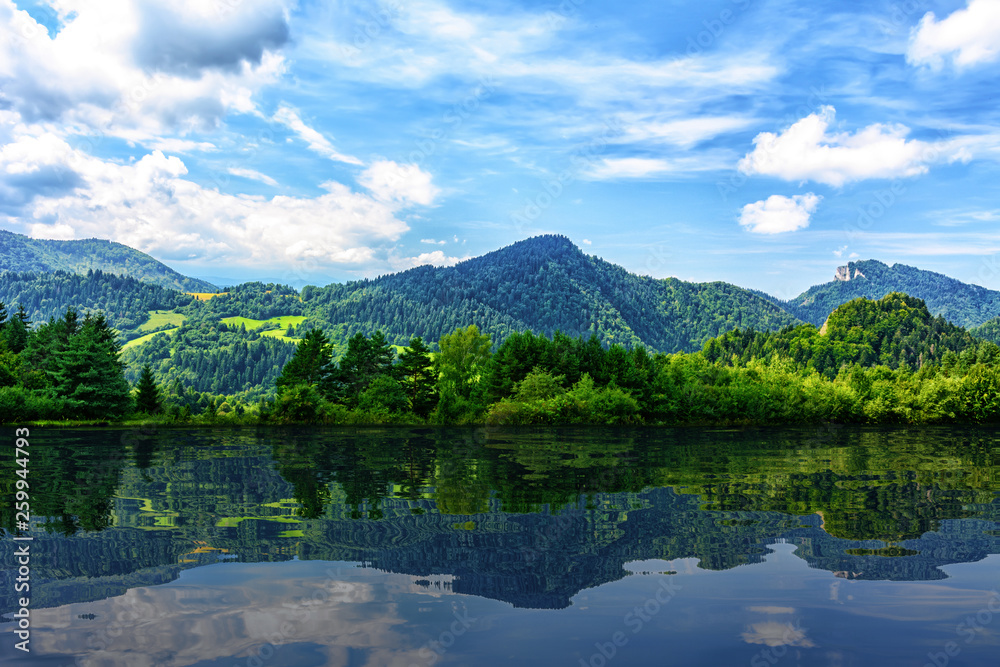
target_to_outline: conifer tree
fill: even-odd
[[[142,368],[140,377],[136,386],[136,407],[139,412],[150,414],[155,414],[161,411],[161,397],[159,389],[157,386],[150,366],[147,364]]]

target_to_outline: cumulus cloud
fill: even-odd
[[[421,170],[419,166],[414,164],[401,164],[388,160],[381,160],[375,162],[362,173],[359,183],[371,191],[379,201],[400,205],[432,205],[440,190],[433,185],[431,175]]]
[[[739,171],[749,175],[757,174],[777,177],[789,181],[813,181],[839,187],[849,182],[873,178],[895,178],[916,176],[927,172],[927,162],[938,159],[947,151],[944,145],[906,139],[909,129],[901,125],[874,124],[859,130],[855,134],[830,132],[836,113],[834,107],[824,106],[820,111],[800,120],[780,134],[765,132],[757,135],[753,141],[755,148],[739,162]],[[954,152],[948,156],[953,159],[961,156]]]
[[[28,122],[59,122],[80,132],[100,131],[119,137],[130,131],[130,139],[162,136],[165,127],[184,132],[197,127],[215,127],[226,113],[254,111],[253,94],[260,87],[274,81],[284,68],[280,49],[288,39],[288,25],[279,0],[245,0],[227,12],[213,12],[220,4],[153,0],[62,0],[56,5],[65,25],[54,37],[10,0],[0,0],[0,85],[4,104]]]
[[[750,232],[762,234],[775,234],[794,231],[808,227],[812,215],[822,198],[812,193],[790,197],[774,195],[764,200],[745,205],[741,212],[739,223]]]
[[[309,127],[300,117],[297,111],[286,105],[282,105],[274,115],[273,119],[288,127],[308,144],[309,149],[334,161],[357,165],[363,164],[358,158],[340,153],[327,138],[313,128]]]
[[[444,266],[452,266],[469,257],[460,258],[449,256],[439,249],[433,252],[421,253],[414,257],[390,257],[389,261],[390,265],[394,270],[399,271],[408,269],[423,265]]]
[[[932,11],[925,14],[919,24],[912,32],[906,58],[912,64],[940,68],[948,58],[958,67],[966,67],[978,64],[992,62],[1000,58],[1000,0],[970,0],[968,7],[956,11],[940,22]]]
[[[404,193],[383,200],[332,181],[321,185],[327,192],[317,197],[276,196],[272,198],[221,193],[187,179],[187,167],[180,158],[155,151],[130,164],[104,161],[74,149],[62,139],[49,133],[39,135],[23,134],[0,149],[0,189],[8,224],[41,238],[110,238],[165,259],[223,260],[238,263],[283,263],[306,259],[361,268],[384,260],[388,247],[410,228],[396,214],[425,195]],[[449,261],[432,254],[425,261]],[[433,187],[427,174],[423,190]]]

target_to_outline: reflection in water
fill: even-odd
[[[976,562],[1000,552],[999,448],[990,430],[613,430],[384,429],[305,430],[40,431],[32,444],[33,511],[36,518],[32,596],[38,651],[69,656],[87,647],[95,627],[128,616],[139,629],[102,652],[104,664],[211,664],[234,655],[250,655],[287,621],[297,630],[283,645],[284,664],[351,664],[354,651],[372,664],[428,664],[427,644],[438,631],[422,626],[419,618],[455,613],[454,603],[534,609],[573,614],[592,589],[607,590],[650,575],[630,575],[632,562],[689,563],[691,574],[730,571],[742,580],[775,557],[811,582],[821,576],[819,597],[834,608],[846,602],[841,585],[862,581],[931,582],[952,576],[942,565]],[[819,648],[813,628],[802,623],[802,607],[816,603],[788,592],[756,604],[735,596],[724,613],[742,650],[801,652]],[[323,603],[308,623],[293,620],[286,603],[325,590]],[[12,570],[0,579],[0,609],[8,618],[16,606]],[[981,600],[934,589],[940,610],[954,599],[975,607]],[[12,563],[13,542],[2,541],[0,559]],[[13,526],[12,507],[3,506],[0,517],[9,531]],[[320,573],[327,562],[341,563],[336,577]],[[180,648],[167,648],[179,637],[191,638]],[[638,638],[627,646],[637,655],[643,643]],[[15,478],[4,468],[3,485]],[[856,613],[878,614],[877,605]]]

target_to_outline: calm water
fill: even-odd
[[[31,655],[15,650],[15,544],[9,532],[0,544],[0,665],[195,665],[199,666],[428,665],[831,665],[1000,665],[1000,437],[994,429],[879,430],[823,428],[792,430],[550,430],[542,431],[395,429],[133,431],[33,429],[31,441]],[[0,458],[4,496],[10,499],[15,478],[10,455]],[[5,528],[15,526],[9,501],[0,511]]]

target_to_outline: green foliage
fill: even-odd
[[[431,341],[472,323],[498,343],[521,331],[539,332],[551,337],[558,330],[572,338],[597,336],[600,345],[620,344],[627,347],[646,345],[649,349],[666,352],[699,349],[705,340],[735,327],[770,330],[798,322],[780,306],[750,291],[723,283],[693,284],[674,279],[661,280],[631,274],[620,267],[584,254],[565,237],[548,235],[532,238],[452,267],[425,266],[376,279],[304,289],[301,296],[307,310],[322,318],[325,327],[346,322],[350,333],[382,330],[390,341],[402,344],[415,335]]]
[[[162,408],[161,396],[151,369],[148,364],[143,366],[138,383],[136,385],[136,394],[135,398],[136,408],[139,412],[152,415],[160,412]]]
[[[82,274],[92,271],[125,276],[170,289],[192,292],[215,292],[215,286],[203,281],[184,276],[144,253],[124,245],[106,240],[94,239],[63,241],[35,239],[0,229],[0,272],[42,272],[49,273],[59,271]]]
[[[291,386],[308,385],[314,385],[323,390],[329,390],[331,380],[334,369],[329,341],[320,329],[311,329],[297,345],[294,356],[283,368],[280,376],[275,382],[278,395],[282,394],[284,389]]]
[[[813,287],[797,297],[781,304],[795,316],[818,327],[824,322],[829,314],[841,305],[858,298],[877,300],[894,292],[901,292],[924,301],[930,312],[960,326],[976,326],[1000,315],[1000,292],[964,283],[940,274],[900,264],[890,267],[880,261],[869,260],[852,262],[848,265],[852,278],[859,269],[864,276],[848,281],[834,281]]]
[[[408,347],[399,356],[399,362],[395,369],[408,402],[409,410],[420,417],[425,418],[431,413],[437,401],[436,378],[430,353],[430,349],[419,336],[410,340]]]
[[[0,301],[22,305],[27,318],[46,321],[49,317],[58,317],[69,307],[79,312],[102,311],[111,326],[121,331],[136,329],[148,318],[148,312],[154,310],[170,310],[191,302],[190,296],[155,285],[141,282],[135,278],[116,275],[98,270],[81,275],[62,271],[51,273],[0,273]]]

